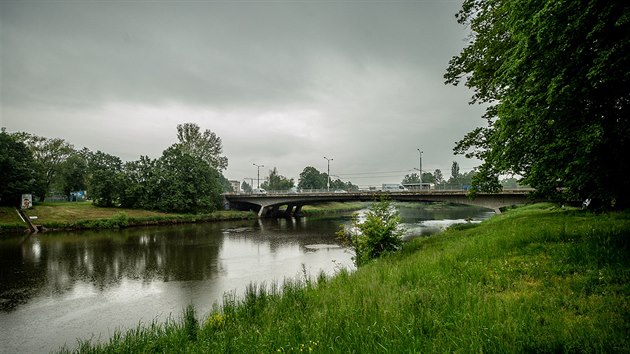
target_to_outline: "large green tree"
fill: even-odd
[[[141,156],[139,160],[127,162],[123,165],[123,178],[120,202],[121,206],[130,208],[157,209],[157,204],[160,198],[160,191],[157,187],[158,183],[161,179],[157,172],[156,164],[156,160],[153,160],[146,156]]]
[[[295,184],[293,179],[289,179],[279,174],[276,167],[269,171],[269,175],[266,181],[261,184],[261,188],[268,190],[281,190],[279,191],[288,190],[293,188]]]
[[[298,188],[303,189],[325,189],[327,186],[327,173],[322,173],[312,166],[308,166],[300,173],[298,183]]]
[[[56,178],[56,184],[66,197],[69,197],[71,192],[82,191],[87,188],[87,172],[89,151],[85,149],[81,151],[73,153],[64,160],[59,166]]]
[[[99,151],[91,153],[88,159],[88,166],[87,170],[88,174],[88,197],[90,197],[95,205],[100,206],[109,207],[118,205],[123,191],[124,185],[123,164],[119,157],[115,156]]]
[[[623,1],[589,0],[494,0],[490,1],[466,0],[457,16],[458,22],[469,26],[472,32],[468,45],[450,63],[445,76],[446,82],[456,85],[462,81],[474,91],[471,103],[485,104],[487,125],[473,130],[457,143],[455,151],[483,161],[473,181],[478,190],[496,191],[500,188],[499,175],[514,174],[524,177],[522,182],[536,188],[541,195],[600,200],[607,204],[627,205],[630,188],[626,164],[630,132],[630,3]]]
[[[226,156],[221,156],[222,152],[222,140],[215,133],[207,129],[202,132],[199,126],[194,123],[186,123],[177,125],[177,135],[179,147],[185,152],[208,163],[212,167],[219,171],[226,169],[228,164],[228,160]]]
[[[330,181],[330,189],[333,190],[355,191],[358,191],[359,187],[350,182],[351,181],[345,182],[340,179],[338,178]]]
[[[221,204],[221,197],[222,189],[219,172],[201,159],[189,154],[180,145],[176,144],[165,150],[156,163],[158,181],[155,189],[159,192],[159,199],[157,203],[157,209],[165,211],[178,212],[210,212],[216,210]]]
[[[17,140],[2,130],[0,133],[0,205],[7,205],[18,206],[20,203],[21,194],[26,193],[32,193],[35,173],[34,168],[34,160],[31,153],[25,144]]]
[[[23,132],[19,132],[12,134],[16,139],[23,142],[27,145],[33,156],[38,173],[35,186],[35,192],[42,202],[46,196],[50,192],[52,183],[56,178],[61,166],[69,156],[75,152],[73,146],[64,140],[59,138],[47,138]]]

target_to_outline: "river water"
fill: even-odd
[[[134,328],[138,325],[179,317],[184,307],[192,303],[200,315],[207,313],[215,302],[220,302],[225,293],[242,294],[246,286],[253,282],[260,284],[280,283],[287,278],[316,277],[321,271],[332,276],[342,268],[354,269],[351,252],[339,246],[335,236],[340,224],[350,224],[350,213],[331,216],[291,219],[272,219],[124,229],[112,231],[53,232],[28,236],[21,235],[0,237],[0,353],[36,353],[53,351],[64,345],[71,349],[77,346],[77,338],[106,341],[116,330]],[[407,238],[431,234],[455,222],[480,221],[494,214],[486,210],[470,207],[458,207],[407,203],[398,205]]]

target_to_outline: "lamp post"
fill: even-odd
[[[323,158],[327,160],[328,169],[327,167],[327,190],[329,193],[330,185],[330,161],[334,161],[332,160],[334,159],[325,157]]]
[[[422,189],[422,155],[423,151],[421,151],[418,147],[417,151],[419,152],[419,175],[420,185],[420,189]]]
[[[260,188],[260,172],[259,172],[261,167],[264,167],[264,165],[258,165],[254,163],[252,164],[255,166],[257,166],[257,188]]]

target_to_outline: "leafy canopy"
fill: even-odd
[[[0,205],[7,205],[16,206],[20,204],[21,194],[33,192],[34,179],[36,175],[34,168],[34,159],[31,153],[25,144],[3,131],[0,134]]]
[[[445,75],[446,83],[457,85],[462,81],[474,92],[471,103],[484,104],[487,108],[484,116],[488,125],[474,129],[455,145],[455,152],[484,160],[472,182],[480,191],[498,191],[501,187],[498,177],[503,174],[523,175],[523,183],[534,187],[543,196],[586,199],[592,198],[608,204],[627,205],[630,181],[627,177],[626,156],[630,134],[629,114],[630,92],[630,3],[622,1],[588,0],[583,1],[565,0],[496,0],[490,1],[466,0],[457,16],[458,22],[469,26],[472,32],[468,45],[460,54],[452,59]]]
[[[272,168],[274,169],[269,170],[269,175],[266,181],[261,184],[261,188],[268,190],[288,190],[294,187],[294,180],[287,178],[284,176],[279,174],[276,167]]]
[[[208,129],[202,132],[199,126],[194,123],[186,123],[177,125],[177,135],[179,148],[186,153],[204,161],[212,167],[219,171],[225,170],[228,164],[228,160],[226,156],[221,156],[222,152],[222,140],[216,134]]]

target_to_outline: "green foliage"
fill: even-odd
[[[252,191],[253,190],[251,185],[245,181],[243,181],[241,185],[241,188],[243,192],[247,193],[251,193]]]
[[[405,175],[401,183],[404,184],[416,183],[420,183],[420,177],[417,172],[416,174],[415,172],[410,174]]]
[[[177,137],[179,141],[178,147],[188,154],[203,161],[220,172],[227,168],[228,162],[227,157],[221,156],[222,152],[222,145],[221,138],[211,131],[207,129],[202,132],[199,126],[193,123],[186,123],[177,125]]]
[[[330,185],[330,189],[333,190],[358,191],[359,187],[355,185],[350,182],[345,182],[339,179],[334,179],[336,180],[331,180]]]
[[[37,136],[23,132],[13,133],[13,135],[16,139],[22,141],[27,145],[33,156],[36,167],[39,173],[36,182],[36,193],[39,197],[42,202],[50,190],[52,185],[56,178],[62,165],[66,160],[70,156],[75,152],[73,146],[62,139],[58,138],[48,138]]]
[[[340,239],[348,246],[352,248],[355,254],[354,259],[356,265],[361,266],[372,260],[380,257],[385,254],[393,252],[399,249],[402,244],[402,237],[404,230],[400,225],[400,216],[390,200],[384,199],[380,201],[372,204],[365,216],[365,220],[361,221],[358,214],[354,214],[352,222],[352,226],[356,231],[351,230],[347,231],[343,226],[337,234]]]
[[[261,188],[262,188],[268,191],[273,190],[288,190],[294,187],[294,179],[289,179],[279,174],[276,167],[269,171],[269,175],[266,181],[261,184]]]
[[[34,170],[34,161],[32,155],[25,144],[16,140],[16,139],[3,131],[0,134],[0,205],[7,205],[16,206],[20,205],[21,194],[26,193],[32,193],[34,188],[33,183],[36,173]]]
[[[486,105],[487,126],[478,128],[467,134],[455,147],[455,152],[484,161],[472,183],[483,191],[495,191],[501,188],[498,177],[507,174],[516,174],[524,177],[522,182],[536,189],[542,196],[599,200],[606,205],[629,205],[630,180],[627,176],[626,155],[629,150],[630,122],[627,118],[630,114],[630,5],[622,1],[589,0],[585,1],[561,0],[540,0],[525,2],[517,0],[482,1],[466,0],[457,16],[458,22],[468,25],[474,34],[466,48],[451,60],[445,76],[446,82],[457,85],[461,81],[474,90],[472,102]]]
[[[124,164],[124,183],[123,181],[124,190],[121,196],[120,205],[127,208],[156,209],[157,203],[160,198],[161,191],[158,190],[157,186],[160,179],[157,168],[157,161],[153,160],[146,156],[141,156],[139,160],[128,162]]]
[[[88,195],[93,201],[95,205],[107,207],[115,206],[119,201],[122,191],[124,177],[122,167],[122,161],[118,157],[99,151],[95,153],[91,153],[88,162]]]
[[[300,173],[298,183],[298,188],[303,189],[323,189],[327,187],[327,174],[319,172],[315,167],[308,166]]]
[[[75,152],[68,156],[66,160],[61,163],[59,167],[56,180],[59,187],[65,196],[69,196],[71,192],[86,190],[87,188],[87,170],[88,164],[87,157],[89,154],[87,150],[80,152]]]
[[[197,334],[199,327],[198,322],[196,318],[196,313],[195,309],[193,305],[189,305],[184,309],[183,316],[183,324],[184,330],[187,336],[189,341],[195,341],[197,338]]]
[[[188,154],[176,144],[164,151],[162,156],[157,162],[157,170],[156,174],[160,178],[154,190],[159,193],[156,206],[158,210],[176,212],[198,212],[215,210],[220,206],[222,189],[219,181],[220,177],[219,172],[200,159]]]

